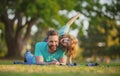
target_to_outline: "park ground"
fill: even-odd
[[[13,65],[13,60],[0,60],[0,76],[38,76],[36,75],[43,76],[120,76],[120,62],[115,63],[105,64],[102,63],[98,66],[85,66],[85,63],[80,63],[79,65],[75,66],[67,66],[51,65],[32,65],[16,64],[18,65],[14,64]]]

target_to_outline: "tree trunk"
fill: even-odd
[[[20,58],[21,57],[21,52],[23,49],[24,48],[24,44],[21,37],[20,37],[20,35],[18,35],[18,33],[17,33],[17,37],[15,36],[15,32],[13,32],[13,28],[12,27],[13,26],[13,23],[11,21],[5,22],[5,40],[6,40],[6,45],[7,45],[7,55],[6,55],[6,58]],[[19,34],[21,34],[21,33],[19,33]],[[19,31],[20,32],[20,31]],[[25,42],[26,42],[26,41]]]
[[[2,22],[4,23],[5,27],[5,38],[8,52],[7,50],[7,54],[6,57],[9,58],[17,58],[15,57],[20,58],[22,56],[21,53],[26,45],[30,37],[31,29],[31,27],[34,26],[32,25],[36,23],[38,19],[36,18],[32,18],[31,20],[27,21],[26,21],[25,25],[22,25],[22,18],[24,17],[22,13],[23,12],[20,12],[16,13],[14,18],[12,19],[14,20],[10,20],[8,17],[7,11],[3,14],[2,15]],[[16,24],[14,24],[16,19],[18,20],[18,23]],[[23,35],[23,32],[24,30],[22,29],[26,29],[26,31]]]
[[[25,44],[19,43],[18,43],[14,40],[8,43],[7,44],[8,51],[6,57],[9,58],[20,58],[22,56],[21,53],[22,49],[23,51],[24,45]]]

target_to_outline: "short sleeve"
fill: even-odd
[[[59,36],[66,34],[69,32],[70,27],[66,25],[65,25],[58,30]]]
[[[35,48],[35,56],[43,56],[41,50],[41,44],[40,43],[36,43]]]

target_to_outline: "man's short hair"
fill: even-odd
[[[55,30],[49,30],[47,33],[47,40],[49,36],[54,36],[55,35],[59,36],[58,32]]]

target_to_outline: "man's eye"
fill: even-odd
[[[49,41],[52,42],[54,41]]]

